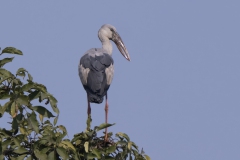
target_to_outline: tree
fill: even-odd
[[[67,159],[74,160],[122,160],[127,159],[134,160],[150,160],[150,157],[145,154],[143,150],[139,151],[137,145],[131,141],[127,134],[119,132],[113,138],[113,133],[108,133],[109,141],[107,142],[104,141],[104,136],[98,138],[96,133],[101,130],[115,124],[106,124],[104,123],[91,129],[91,116],[88,117],[86,130],[80,133],[75,134],[73,140],[65,139],[64,138],[67,134],[66,128],[62,125],[56,125],[58,120],[59,112],[57,105],[57,101],[55,97],[47,91],[47,87],[41,84],[34,82],[33,78],[27,70],[23,68],[19,68],[15,74],[12,73],[4,68],[4,65],[12,61],[14,57],[9,58],[0,59],[0,100],[3,101],[0,105],[0,119],[5,113],[11,115],[12,119],[11,123],[11,129],[0,128],[0,159],[23,160],[23,159],[30,160],[34,159],[49,160]],[[4,53],[20,55],[23,55],[21,51],[12,47],[8,47],[3,49],[0,55]],[[31,103],[35,100],[39,100],[39,105],[34,105]],[[52,110],[46,109],[50,107]],[[28,79],[24,80],[25,76]]]

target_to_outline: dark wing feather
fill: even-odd
[[[103,98],[106,94],[107,90],[108,90],[109,86],[107,83],[105,69],[109,67],[112,63],[113,65],[113,60],[111,56],[106,53],[96,54],[90,53],[92,54],[86,54],[81,58],[80,63],[85,68],[89,68],[90,70],[88,74],[87,80],[87,84],[83,85],[88,95],[89,101],[95,103],[102,103],[103,99]]]

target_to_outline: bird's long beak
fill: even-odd
[[[112,41],[113,39],[113,41],[116,45],[123,56],[129,61],[130,61],[130,56],[122,40],[120,36],[117,32],[114,32],[113,35]]]

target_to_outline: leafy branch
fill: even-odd
[[[33,78],[27,70],[23,68],[19,68],[15,74],[12,73],[4,68],[5,65],[13,61],[14,57],[9,58],[0,59],[0,100],[5,102],[2,106],[0,103],[0,118],[2,118],[4,114],[8,114],[12,116],[11,129],[0,128],[0,160],[4,159],[19,160],[25,159],[28,160],[36,159],[47,160],[61,159],[78,160],[122,160],[127,159],[134,160],[150,160],[150,157],[145,154],[143,150],[140,151],[135,143],[131,141],[127,134],[119,132],[114,137],[112,132],[108,133],[109,140],[104,142],[104,136],[97,137],[97,133],[105,128],[110,127],[115,124],[106,124],[104,123],[91,129],[91,117],[88,117],[87,122],[87,127],[85,131],[80,133],[75,134],[72,140],[68,139],[64,139],[67,134],[66,126],[60,125],[56,125],[59,117],[59,111],[56,98],[48,92],[46,86],[33,81]],[[0,55],[6,53],[10,54],[23,55],[21,51],[12,47],[8,47],[3,49]],[[40,105],[33,105],[33,101],[38,99]],[[49,121],[53,118],[53,122]],[[25,76],[28,79],[24,80]]]

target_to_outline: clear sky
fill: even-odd
[[[124,132],[154,160],[235,160],[240,159],[240,36],[240,0],[207,0],[195,1],[187,0],[131,1],[124,0],[120,1],[37,1],[1,1],[0,8],[0,45],[2,49],[8,46],[13,46],[23,51],[24,56],[15,56],[14,63],[5,66],[15,72],[19,67],[24,67],[31,73],[35,81],[46,85],[48,89],[59,101],[58,106],[61,112],[58,124],[66,125],[70,139],[74,134],[82,131],[86,128],[87,107],[86,94],[78,76],[78,65],[80,57],[89,49],[95,47],[102,47],[97,35],[99,28],[106,23],[114,25],[121,36],[131,56],[131,62],[126,61],[114,45],[113,56],[115,63],[115,73],[113,82],[108,93],[109,97],[109,122],[117,124],[109,129],[114,132]],[[98,105],[92,104],[92,110],[93,126],[98,125],[104,122],[104,103]],[[10,116],[6,115],[0,121],[1,127],[7,127],[6,122],[10,120]]]

